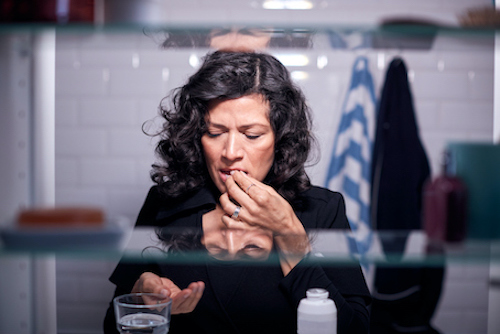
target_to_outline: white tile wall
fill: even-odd
[[[482,264],[473,263],[465,264],[457,264],[455,263],[448,266],[440,304],[434,323],[440,329],[445,333],[487,333],[488,281],[489,269],[489,265],[484,263]]]
[[[193,70],[188,61],[190,54],[203,55],[206,50],[159,51],[154,39],[131,32],[115,32],[106,34],[68,33],[57,36],[56,106],[56,200],[58,204],[85,204],[104,205],[110,215],[125,215],[133,223],[150,185],[149,169],[154,160],[154,139],[142,134],[141,125],[155,117],[160,100],[173,88],[181,84]],[[449,140],[491,140],[493,112],[493,47],[479,42],[471,51],[469,43],[462,43],[452,36],[438,36],[432,51],[406,50],[339,51],[326,49],[307,51],[306,55],[314,60],[305,70],[310,77],[300,82],[314,112],[315,128],[321,152],[320,162],[309,170],[314,183],[322,185],[352,64],[357,55],[363,54],[369,57],[378,95],[382,86],[387,65],[395,54],[404,57],[411,76],[412,90],[423,142],[430,158],[434,174],[438,173],[440,154]],[[240,18],[244,22],[248,20],[273,20],[277,22],[306,22],[314,15],[315,22],[371,22],[382,16],[397,13],[427,14],[443,21],[453,21],[464,8],[491,3],[486,0],[360,0],[314,1],[321,9],[311,14],[300,11],[279,12],[258,10],[256,1],[189,0],[169,3],[168,18],[173,22],[226,22]],[[58,333],[100,333],[102,318],[114,288],[107,280],[117,259],[77,261],[58,258],[57,267],[58,319]],[[487,266],[452,263],[447,269],[446,282],[435,323],[444,333],[485,333],[487,320]],[[322,71],[315,67],[315,59],[319,55],[328,57],[328,64]],[[382,55],[384,64],[378,62]]]

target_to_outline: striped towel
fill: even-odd
[[[372,146],[374,138],[375,124],[376,102],[372,77],[369,71],[368,58],[361,56],[355,60],[352,71],[351,83],[344,102],[339,126],[335,140],[325,186],[331,190],[340,192],[344,195],[346,203],[346,213],[353,233],[349,239],[350,249],[353,254],[362,255],[371,247],[372,237],[370,222],[370,185]]]

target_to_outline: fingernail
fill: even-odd
[[[169,291],[165,289],[164,289],[160,291],[160,294],[166,297],[168,297],[169,293]]]

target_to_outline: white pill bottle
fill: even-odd
[[[307,289],[306,298],[302,299],[299,304],[297,316],[298,334],[337,334],[337,311],[336,306],[332,299],[329,299],[329,294],[327,290],[319,288]]]

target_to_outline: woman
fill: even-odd
[[[198,266],[157,264],[118,265],[110,280],[117,285],[116,295],[132,292],[155,292],[169,295],[173,300],[170,333],[296,333],[296,309],[308,288],[320,287],[328,290],[338,309],[338,333],[368,333],[368,306],[371,299],[359,266],[339,267],[323,267],[305,261],[311,248],[306,229],[349,229],[341,194],[311,185],[304,168],[312,143],[310,115],[303,95],[293,83],[287,70],[278,60],[267,54],[219,51],[208,55],[201,67],[173,96],[172,105],[161,108],[165,122],[156,151],[164,164],[154,165],[152,178],[157,184],[150,191],[138,218],[137,225],[192,228],[201,232],[201,244],[210,245],[212,232],[222,225],[229,230],[258,231],[263,240],[271,238],[278,255],[275,266],[246,266],[239,262],[216,262]],[[114,328],[114,317],[110,307],[105,322],[106,334]]]

